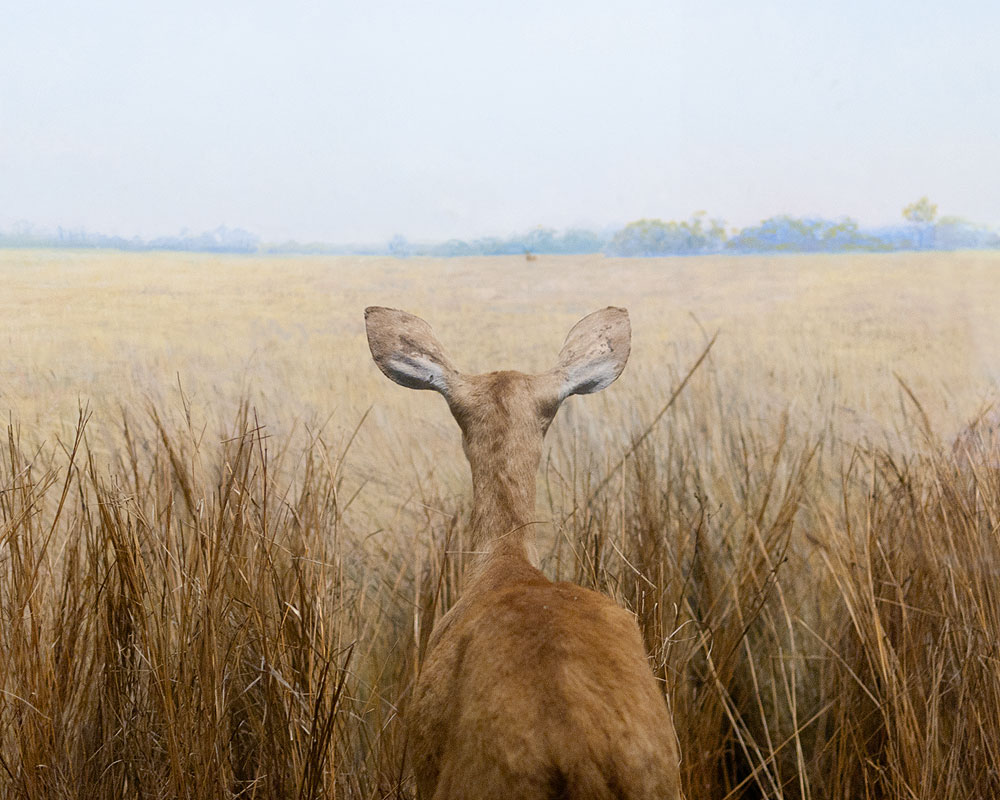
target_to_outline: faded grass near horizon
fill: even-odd
[[[650,259],[579,258],[411,260],[0,251],[0,312],[7,323],[0,358],[0,401],[10,420],[0,473],[0,797],[411,797],[401,719],[429,630],[459,593],[469,485],[457,429],[438,396],[398,390],[370,363],[361,314],[369,303],[401,307],[427,318],[460,369],[547,369],[575,319],[608,303],[630,308],[633,354],[623,377],[605,393],[569,401],[550,430],[539,481],[540,551],[545,572],[604,590],[635,612],[676,720],[687,798],[987,798],[1000,795],[1000,441],[987,435],[950,441],[997,396],[1000,254],[982,253]],[[676,402],[656,421],[670,394],[717,330],[717,343]]]

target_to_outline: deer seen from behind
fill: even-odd
[[[583,318],[570,332],[552,370],[535,376],[510,370],[465,376],[452,365],[426,322],[401,310],[370,306],[364,313],[372,358],[386,376],[407,388],[435,390],[444,396],[462,432],[463,447],[472,471],[471,560],[461,597],[434,627],[408,712],[410,750],[418,794],[422,800],[676,800],[681,796],[675,733],[662,693],[650,669],[636,619],[606,596],[570,583],[553,583],[530,562],[529,546],[535,515],[535,485],[544,436],[561,403],[571,395],[600,391],[620,376],[630,352],[631,328],[626,310],[610,307]]]

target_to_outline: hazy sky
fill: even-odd
[[[33,1],[6,4],[0,28],[0,228],[25,219],[42,226],[146,236],[239,225],[272,240],[375,241],[399,232],[414,240],[520,232],[536,225],[609,227],[642,217],[684,218],[699,208],[741,226],[777,213],[853,215],[867,225],[900,221],[901,206],[927,193],[946,212],[1000,227],[1000,4],[996,0],[813,2],[628,2],[503,2],[223,2],[176,0],[170,3]]]

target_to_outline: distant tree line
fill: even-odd
[[[447,256],[602,253],[618,257],[637,257],[731,253],[759,254],[764,253],[873,252],[904,250],[939,250],[1000,248],[1000,232],[953,217],[938,218],[936,206],[925,197],[903,209],[903,225],[864,229],[850,216],[832,220],[815,217],[774,216],[754,226],[728,231],[724,221],[698,212],[685,221],[637,220],[610,234],[576,229],[560,233],[553,229],[539,227],[525,234],[504,238],[486,238],[429,244],[412,243],[400,236],[393,237],[384,250],[395,256]]]
[[[70,229],[58,228],[54,231],[39,229],[29,223],[22,222],[15,224],[10,231],[0,231],[0,247],[13,248],[41,248],[58,247],[78,249],[112,249],[130,251],[148,251],[157,250],[232,253],[257,253],[261,247],[260,238],[244,229],[221,226],[213,230],[194,234],[184,231],[177,235],[144,239],[140,237],[124,237]]]
[[[936,205],[925,197],[903,208],[904,224],[863,230],[855,219],[845,217],[835,220],[811,217],[774,216],[756,225],[727,233],[723,221],[715,219],[707,220],[701,211],[684,222],[645,219],[630,223],[612,237],[601,251],[613,256],[654,256],[719,253],[846,252],[869,251],[984,249],[1000,248],[1000,232],[956,217],[938,217]]]
[[[470,240],[452,239],[444,242],[426,244],[409,242],[402,236],[394,236],[388,243],[388,253],[397,256],[430,256],[434,257],[512,255],[520,255],[528,253],[545,254],[585,254],[602,252],[611,240],[608,235],[580,229],[571,229],[561,233],[554,229],[543,227],[537,227],[524,234],[504,238],[498,237],[487,237]]]
[[[140,251],[157,250],[275,254],[345,254],[437,257],[599,253],[619,257],[663,256],[732,253],[796,253],[978,249],[1000,249],[1000,231],[955,217],[939,217],[937,207],[925,196],[902,209],[902,225],[863,229],[850,216],[834,220],[813,217],[773,216],[757,225],[728,231],[725,222],[699,211],[683,222],[641,218],[616,231],[597,232],[583,229],[561,231],[541,226],[519,235],[428,243],[412,242],[397,234],[384,244],[344,245],[296,242],[262,243],[257,236],[244,230],[223,227],[207,232],[149,239],[117,237],[70,230],[40,231],[23,222],[7,232],[0,231],[0,247],[38,247],[105,248]]]

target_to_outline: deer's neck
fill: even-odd
[[[469,451],[473,482],[473,507],[471,521],[472,549],[482,557],[501,555],[513,555],[529,557],[529,547],[536,518],[536,474],[540,457],[540,448],[526,448],[528,452],[502,447],[481,452]]]

